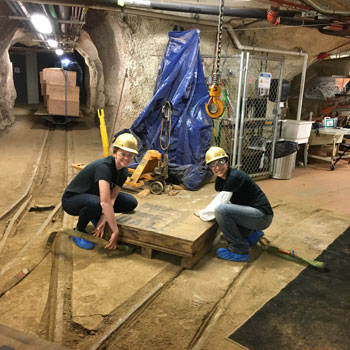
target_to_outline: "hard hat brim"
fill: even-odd
[[[224,156],[220,155],[220,156],[215,157],[209,161],[205,163],[207,164],[206,165],[210,164],[211,163],[216,160],[224,158],[227,158],[228,160],[228,156]]]
[[[115,146],[117,145],[113,146],[123,150],[130,152],[136,155],[138,155],[138,152],[135,150],[134,149],[121,146]]]

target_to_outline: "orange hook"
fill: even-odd
[[[223,114],[224,110],[224,105],[222,101],[219,98],[221,94],[221,87],[217,85],[212,85],[210,89],[210,98],[207,104],[205,105],[207,114],[212,118],[214,119],[218,118]]]

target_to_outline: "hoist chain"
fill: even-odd
[[[220,0],[219,17],[218,31],[217,38],[216,58],[215,59],[215,71],[213,74],[213,84],[218,85],[220,85],[220,80],[221,76],[220,69],[221,49],[222,33],[223,20],[224,14],[224,0]]]

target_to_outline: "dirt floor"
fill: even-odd
[[[216,259],[214,247],[192,270],[181,268],[179,258],[165,253],[155,253],[153,259],[142,257],[139,250],[131,253],[124,250],[108,251],[101,247],[90,251],[78,249],[67,237],[56,237],[56,253],[47,255],[25,279],[0,298],[0,324],[62,344],[71,349],[241,349],[226,338],[305,268],[266,253],[257,248],[252,249],[253,261],[247,265]],[[33,176],[44,139],[52,135],[52,142],[46,156],[46,170],[35,188],[38,195],[31,206],[57,206],[65,181],[75,174],[69,164],[82,162],[86,163],[103,156],[99,130],[90,118],[73,124],[69,141],[60,138],[65,132],[65,126],[57,126],[49,136],[47,123],[26,109],[16,109],[16,124],[7,132],[0,135],[1,163],[0,188],[2,199],[0,206],[0,239],[3,239],[12,217],[6,214],[26,192],[29,182]],[[335,171],[330,171],[327,162],[314,162],[306,168],[296,167],[290,180],[269,179],[258,182],[269,198],[274,208],[275,216],[273,223],[265,233],[272,243],[286,249],[293,249],[301,255],[313,259],[349,226],[350,167],[345,160],[337,164]],[[8,279],[23,267],[20,262],[32,260],[44,247],[50,232],[44,231],[41,239],[32,244],[31,237],[24,236],[18,224],[0,253],[0,280]],[[150,195],[145,198],[137,197],[140,205],[147,203],[174,208],[185,213],[204,207],[214,195],[213,184],[209,183],[196,192],[182,190],[173,195]],[[50,220],[50,231],[74,224],[74,220],[58,211]],[[72,151],[67,159],[60,159],[66,146]],[[35,211],[39,230],[42,223],[41,211]],[[61,276],[65,278],[52,285],[53,275]],[[60,176],[54,171],[64,167],[64,161],[68,164]],[[57,270],[52,262],[58,255]],[[215,244],[224,245],[222,239]],[[59,266],[64,259],[63,270]],[[55,309],[55,317],[49,311]],[[50,191],[41,191],[44,186]],[[55,326],[47,328],[50,322]],[[63,301],[58,298],[64,294]],[[27,221],[23,219],[23,228]]]

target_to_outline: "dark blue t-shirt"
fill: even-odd
[[[260,210],[264,213],[268,215],[273,215],[273,211],[269,202],[265,194],[249,175],[239,170],[238,170],[229,167],[228,171],[227,176],[225,180],[219,177],[216,178],[215,187],[215,191],[223,191],[232,192],[231,203],[240,205],[249,206],[256,208]]]
[[[99,188],[98,181],[103,180],[107,181],[110,185],[111,190],[116,186],[122,187],[127,178],[128,174],[127,168],[123,168],[119,170],[116,169],[115,160],[114,156],[109,156],[104,158],[96,160],[89,164],[80,171],[70,183],[67,187],[63,195],[64,198],[68,198],[75,195],[80,194],[94,194],[99,196]]]

